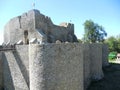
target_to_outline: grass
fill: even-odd
[[[113,63],[120,64],[120,60],[114,59],[113,60],[109,60],[109,63]]]

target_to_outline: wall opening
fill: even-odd
[[[28,30],[25,30],[24,33],[24,42],[25,44],[29,44],[28,34]]]

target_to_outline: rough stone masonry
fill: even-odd
[[[77,39],[74,33],[74,24],[69,23],[65,23],[65,22],[60,24],[58,27],[58,25],[54,25],[50,18],[49,17],[42,14],[37,10],[32,10],[27,13],[24,13],[23,15],[16,17],[12,19],[6,24],[4,32],[4,43],[6,44],[8,43],[15,44],[21,40],[25,43],[28,44],[31,39],[36,38],[37,38],[40,43],[42,42],[55,43],[57,39],[58,40],[62,42],[68,41],[69,42],[77,42]]]
[[[108,52],[108,50],[107,45],[103,44],[85,44],[77,43],[77,39],[74,33],[74,25],[69,23],[63,23],[59,25],[61,26],[54,25],[49,17],[45,16],[42,14],[37,10],[32,10],[27,13],[25,13],[22,15],[14,18],[9,21],[5,27],[4,34],[4,44],[0,48],[0,90],[55,90],[86,90],[92,80],[99,80],[103,78],[104,76],[102,69],[103,66],[107,66],[108,64],[107,58]],[[10,49],[14,47],[14,49]]]

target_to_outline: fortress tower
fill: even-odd
[[[28,44],[31,39],[33,38],[37,38],[38,42],[43,42],[54,43],[57,41],[55,40],[60,40],[62,42],[68,41],[69,42],[77,42],[77,39],[74,33],[74,24],[68,23],[63,23],[59,25],[61,26],[54,25],[50,18],[42,14],[37,10],[32,10],[27,13],[24,13],[23,15],[16,17],[10,20],[5,27],[4,34],[4,43],[7,44],[5,43],[15,44],[20,40],[21,40],[26,44]]]

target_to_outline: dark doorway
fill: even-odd
[[[28,34],[28,30],[25,30],[24,33],[24,42],[25,44],[29,44]]]

